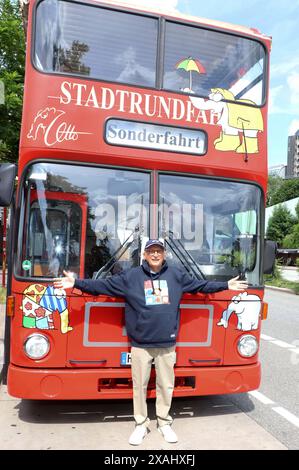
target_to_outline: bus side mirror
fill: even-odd
[[[263,273],[266,274],[271,274],[274,272],[274,268],[277,250],[277,245],[276,241],[264,240],[264,260]]]
[[[17,171],[17,166],[14,164],[8,163],[0,164],[0,207],[8,207],[11,203],[13,195],[14,189],[14,184]]]

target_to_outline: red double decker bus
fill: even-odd
[[[8,391],[13,396],[32,399],[98,399],[131,397],[130,345],[123,320],[124,299],[53,289],[53,279],[67,270],[81,278],[105,278],[141,263],[144,244],[150,238],[161,238],[166,242],[168,263],[177,265],[199,279],[227,280],[240,274],[248,280],[249,288],[243,293],[227,291],[210,294],[184,295],[181,302],[174,396],[202,395],[246,392],[259,387],[261,368],[258,356],[261,320],[265,318],[263,272],[270,269],[273,261],[270,244],[264,244],[264,212],[267,177],[267,110],[270,39],[255,30],[188,16],[158,13],[119,5],[115,2],[52,0],[31,0],[29,9],[24,103],[18,172],[18,190],[12,218],[8,303],[6,322],[6,356]],[[2,205],[10,204],[12,187],[8,182],[1,195]],[[14,167],[2,166],[0,171],[13,179]],[[147,394],[155,397],[154,370]]]

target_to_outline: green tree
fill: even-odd
[[[15,162],[18,157],[19,136],[20,132],[22,108],[23,89],[25,60],[25,40],[22,19],[17,0],[0,0],[0,83],[1,87],[4,91],[0,105],[0,161],[8,161]]]
[[[298,202],[295,209],[297,219],[295,224],[293,225],[290,233],[284,237],[282,244],[283,249],[284,248],[299,248],[299,202]]]
[[[283,249],[284,248],[289,248],[287,249],[293,248],[298,249],[299,247],[299,224],[296,224],[293,228],[292,232],[284,237],[282,244]]]
[[[268,178],[267,195],[266,203],[267,207],[271,206],[275,203],[272,202],[274,196],[279,190],[284,180],[281,177],[273,175],[274,176],[270,175]]]
[[[274,193],[271,197],[271,205],[275,205],[294,198],[299,197],[299,178],[292,178],[294,179],[290,179],[284,180],[282,181],[281,185],[279,185]]]
[[[296,223],[296,219],[287,208],[284,204],[280,204],[274,208],[272,216],[269,219],[267,230],[267,238],[273,240],[277,242],[280,247],[285,236],[291,233],[293,225]]]

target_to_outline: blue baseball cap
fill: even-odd
[[[165,251],[165,247],[163,243],[164,242],[162,242],[158,239],[150,239],[146,242],[145,246],[145,250],[146,250],[152,246],[158,246],[164,249]]]

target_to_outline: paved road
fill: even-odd
[[[136,450],[136,448],[128,444],[128,438],[134,427],[131,401],[70,401],[50,402],[19,400],[8,396],[4,386],[0,390],[0,436],[0,449],[53,449],[82,450],[97,449],[114,450]],[[159,450],[187,451],[192,449],[227,450],[282,450],[287,449],[275,437],[243,412],[225,396],[181,398],[173,400],[172,414],[175,419],[173,427],[180,438],[178,444],[167,444],[155,427],[153,399],[149,404],[149,415],[152,419],[150,427],[151,431],[137,450]]]
[[[263,322],[261,348],[260,357],[263,365],[262,370],[262,382],[258,393],[231,396],[231,401],[269,432],[290,449],[299,449],[299,443],[299,313],[299,296],[279,291],[267,290],[265,299],[269,304],[269,312],[268,319]]]
[[[281,273],[283,278],[290,281],[294,281],[298,282],[299,280],[299,272],[298,268],[294,267],[282,267],[284,268],[280,268]]]

